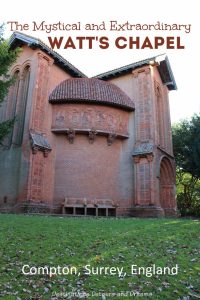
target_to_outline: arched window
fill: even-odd
[[[20,94],[17,101],[16,114],[15,112],[16,117],[16,121],[14,129],[13,139],[12,141],[13,145],[17,146],[21,146],[23,138],[24,126],[25,120],[26,108],[28,95],[30,76],[30,68],[28,65],[24,70],[22,76],[22,81],[20,90]]]
[[[163,101],[162,96],[161,89],[159,85],[156,85],[156,105],[157,115],[158,133],[158,141],[159,145],[163,148],[165,147],[164,139],[165,135],[164,126],[164,116]]]
[[[168,208],[175,208],[176,204],[175,203],[175,176],[173,167],[169,159],[165,157],[161,160],[160,167],[160,199],[161,207],[165,209]]]
[[[14,79],[14,83],[11,87],[5,101],[5,106],[2,112],[2,121],[8,120],[12,120],[15,117],[16,113],[17,102],[19,91],[20,77],[20,73],[18,69],[13,75]],[[10,147],[12,142],[13,132],[13,128],[6,138],[4,142],[4,145],[8,147]]]
[[[18,96],[19,90],[20,74],[19,70],[14,73],[14,78],[15,82],[11,92],[12,93],[11,96],[12,97],[10,103],[10,108],[11,112],[9,113],[9,117],[12,118],[15,116],[16,112],[16,107]]]

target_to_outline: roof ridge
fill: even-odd
[[[101,79],[105,81],[109,79],[126,73],[126,74],[137,68],[141,67],[145,65],[149,65],[151,61],[157,63],[157,68],[160,74],[163,83],[167,86],[169,90],[176,90],[177,88],[174,76],[170,65],[169,60],[166,54],[162,54],[155,56],[135,62],[100,74],[90,78],[93,78]],[[63,69],[68,72],[73,76],[71,77],[80,78],[89,78],[89,77],[84,74],[59,54],[52,49],[39,39],[23,33],[15,31],[10,38],[10,46],[15,47],[17,39],[22,43],[26,43],[29,45],[36,46],[49,55],[53,57],[55,63]],[[162,58],[160,57],[165,56],[163,60],[158,58]]]
[[[105,74],[110,74],[111,72],[115,72],[119,71],[123,68],[124,69],[135,67],[137,67],[137,65],[141,65],[143,63],[150,62],[151,60],[155,60],[157,58],[161,56],[166,55],[166,54],[162,53],[164,54],[161,54],[154,56],[144,59],[142,59],[138,61],[133,62],[124,66],[115,68],[111,70],[101,73],[92,77],[92,78],[96,78],[102,76],[100,77],[105,76],[107,75]]]
[[[55,59],[59,61],[60,63],[64,65],[64,67],[68,67],[71,71],[75,73],[76,77],[78,74],[78,77],[86,77],[87,79],[87,76],[78,69],[62,56],[58,53],[52,49],[47,45],[40,39],[27,34],[22,33],[18,31],[14,31],[9,40],[9,43],[11,47],[14,43],[16,39],[18,39],[22,41],[31,45],[36,45],[46,52]]]

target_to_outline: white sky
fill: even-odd
[[[54,1],[40,0],[29,1],[25,0],[6,0],[1,8],[0,22],[17,21],[20,23],[28,23],[31,30],[23,32],[43,40],[48,45],[47,34],[40,31],[32,32],[32,21],[39,23],[44,21],[48,24],[60,21],[66,23],[64,24],[81,22],[82,29],[86,23],[92,23],[99,24],[105,20],[107,29],[106,31],[71,31],[55,32],[50,36],[63,36],[67,38],[69,36],[108,36],[111,42],[118,36],[139,36],[141,37],[148,36],[152,39],[154,35],[159,36],[181,36],[181,41],[185,46],[185,50],[166,50],[165,46],[157,50],[137,50],[125,49],[121,50],[111,46],[105,50],[99,49],[97,46],[90,50],[86,48],[81,50],[77,49],[68,50],[55,50],[89,77],[143,59],[156,55],[164,53],[168,55],[178,88],[178,90],[170,92],[170,98],[171,116],[172,122],[176,122],[184,118],[189,118],[195,113],[200,113],[200,103],[199,92],[200,78],[199,74],[200,70],[199,49],[199,29],[200,25],[199,16],[199,5],[197,0],[184,1],[166,0],[168,1],[154,0],[125,0],[121,1],[113,0],[70,0],[58,0]],[[146,24],[154,24],[158,21],[170,24],[191,24],[191,33],[173,31],[169,32],[153,31],[135,31],[111,32],[108,25],[111,20],[115,20],[122,24],[128,21],[133,24],[139,23]],[[6,26],[6,37],[11,35],[10,27]]]

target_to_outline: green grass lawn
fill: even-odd
[[[9,215],[0,215],[0,266],[1,270],[0,281],[0,298],[5,299],[114,299],[189,299],[200,299],[200,222],[193,220],[169,219],[129,219],[63,218],[47,216]],[[132,264],[141,267],[173,267],[178,265],[178,275],[154,274],[148,277],[144,274],[132,274],[131,269]],[[23,275],[22,270],[23,265],[29,265],[24,270],[27,274],[32,266],[32,272],[40,267],[46,266],[46,270],[60,266],[60,272],[65,266],[65,270],[77,270],[77,274],[68,275],[64,274],[49,276],[49,274],[31,275]],[[94,273],[101,267],[113,267],[112,272],[117,268],[123,268],[122,276],[107,274],[88,274],[87,264],[90,270],[94,267]]]

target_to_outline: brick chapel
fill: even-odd
[[[10,42],[10,48],[21,47],[22,50],[10,73],[15,76],[15,81],[0,109],[0,121],[16,117],[16,121],[12,131],[5,140],[0,150],[0,210],[2,211],[75,215],[102,216],[147,216],[151,217],[164,216],[175,216],[177,212],[175,194],[175,166],[173,154],[168,94],[170,90],[176,90],[176,83],[167,56],[165,55],[150,58],[89,78],[57,53],[52,50],[40,40],[15,31],[11,37]]]

